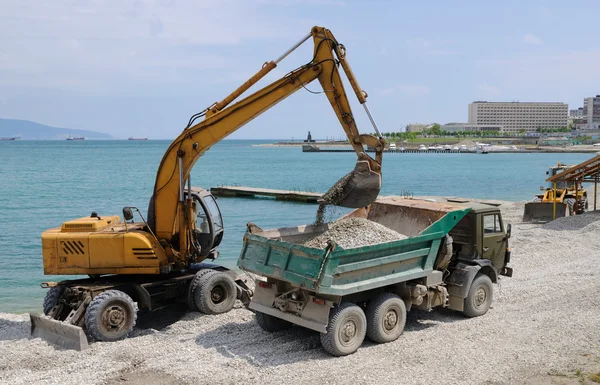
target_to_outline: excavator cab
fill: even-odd
[[[195,218],[194,241],[198,247],[197,248],[200,252],[200,257],[210,257],[210,255],[215,253],[215,249],[219,246],[223,238],[224,228],[222,216],[220,210],[214,197],[209,191],[202,189],[192,188],[193,210]]]

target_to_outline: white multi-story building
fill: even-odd
[[[468,124],[484,126],[502,126],[502,132],[517,132],[524,130],[527,132],[534,132],[540,129],[556,129],[566,127],[568,123],[568,105],[560,102],[495,102],[477,101],[470,104],[468,108]]]
[[[440,130],[450,132],[476,131],[484,132],[503,132],[503,126],[499,125],[482,125],[463,123],[456,123],[448,123],[440,127]]]

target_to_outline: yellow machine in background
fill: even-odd
[[[122,220],[117,216],[104,216],[92,211],[92,216],[64,222],[61,227],[48,230],[42,234],[44,274],[87,275],[91,278],[44,284],[49,290],[44,301],[44,316],[32,315],[32,333],[63,345],[83,349],[86,343],[84,331],[95,340],[112,341],[125,338],[135,325],[137,308],[151,310],[174,301],[186,301],[191,309],[213,314],[229,311],[237,298],[247,301],[251,293],[244,280],[216,265],[197,264],[207,259],[216,259],[224,231],[223,221],[216,201],[209,191],[191,187],[190,173],[197,160],[212,146],[296,91],[318,78],[324,92],[358,157],[354,170],[322,196],[325,203],[354,208],[366,206],[376,199],[381,187],[382,152],[385,144],[366,106],[367,95],[359,86],[346,60],[344,46],[339,44],[331,32],[323,27],[314,27],[309,34],[276,60],[265,63],[262,69],[227,97],[193,116],[184,130],[173,142],[164,155],[159,167],[146,221],[136,207],[124,207]],[[262,78],[295,49],[312,36],[314,43],[314,54],[309,62],[234,104],[230,104]],[[340,65],[379,136],[359,134],[340,75]],[[374,158],[365,153],[365,145],[375,150]],[[133,222],[134,212],[139,214],[141,221]],[[202,116],[203,121],[194,124]]]
[[[528,203],[525,205],[523,221],[549,221],[563,216],[580,214],[586,211],[588,207],[587,196],[587,191],[582,187],[581,182],[558,182],[555,187],[552,183],[545,187],[541,187],[543,194],[537,194],[533,202]],[[562,172],[573,166],[559,163],[555,166],[551,166],[546,172],[546,176],[550,177]]]

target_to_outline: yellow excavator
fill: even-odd
[[[366,105],[367,94],[361,89],[347,62],[345,49],[327,28],[315,27],[307,35],[275,61],[266,62],[258,72],[227,97],[191,117],[187,126],[168,148],[159,166],[146,220],[137,207],[123,207],[123,217],[92,212],[90,216],[64,222],[62,226],[42,232],[42,241],[44,273],[50,275],[88,275],[90,278],[42,283],[42,287],[49,289],[43,303],[44,315],[31,315],[32,336],[38,336],[67,348],[86,349],[89,337],[94,340],[113,341],[126,338],[136,323],[138,309],[153,310],[174,302],[187,302],[190,309],[209,314],[218,314],[231,310],[236,299],[248,301],[252,293],[244,279],[222,267],[201,262],[207,259],[214,260],[219,256],[218,247],[224,235],[224,224],[216,201],[209,191],[191,186],[190,173],[197,160],[212,146],[293,93],[318,79],[324,92],[358,157],[354,170],[339,181],[322,198],[321,203],[354,208],[366,206],[375,200],[381,187],[382,153],[385,143]],[[310,61],[254,93],[232,104],[242,94],[277,66],[279,62],[311,37],[314,42],[313,56]],[[363,107],[379,137],[359,133],[340,75],[340,66]],[[374,158],[365,153],[365,145],[375,150]],[[134,221],[135,212],[141,220]]]

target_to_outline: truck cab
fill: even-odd
[[[471,211],[448,233],[452,238],[454,254],[453,258],[454,264],[462,263],[479,265],[495,283],[498,275],[512,276],[512,269],[507,266],[510,260],[510,249],[508,244],[512,226],[504,223],[500,210],[496,207],[484,204],[470,203]]]

